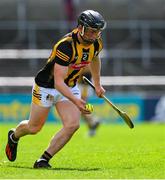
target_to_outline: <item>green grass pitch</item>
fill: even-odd
[[[82,124],[81,128],[76,133],[71,140],[50,162],[53,168],[49,170],[43,169],[33,169],[32,167],[35,160],[42,154],[53,134],[59,130],[61,126],[58,124],[47,124],[44,127],[41,132],[36,135],[23,137],[19,142],[17,158],[15,162],[9,162],[6,157],[4,151],[6,143],[8,130],[16,125],[7,124],[9,125],[0,124],[0,178],[3,179],[7,178],[14,179],[29,179],[33,178],[40,179],[88,179],[92,178],[107,179],[140,179],[161,179],[165,178],[165,124],[147,124],[135,125],[135,129],[129,129],[126,124],[120,125],[109,125],[104,124],[100,126],[96,135],[97,136],[91,138],[87,136],[87,130],[86,126]]]

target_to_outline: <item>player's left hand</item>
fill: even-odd
[[[104,96],[105,90],[102,86],[95,86],[95,90],[96,94],[98,97],[102,97],[103,94]]]

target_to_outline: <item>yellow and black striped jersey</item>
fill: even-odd
[[[93,59],[93,58],[97,56],[101,50],[102,50],[103,46],[101,38],[97,39],[94,43],[89,45],[90,46],[85,46],[80,43],[77,37],[77,32],[79,31],[75,28],[72,32],[66,35],[60,40],[54,46],[51,54],[47,61],[46,65],[40,70],[35,78],[35,81],[38,86],[48,88],[54,88],[54,82],[53,67],[55,63],[59,64],[63,66],[68,66],[68,70],[67,75],[65,78],[65,83],[70,87],[71,87],[75,86],[81,72],[83,68],[87,66]]]

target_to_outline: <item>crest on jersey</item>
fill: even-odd
[[[87,61],[89,56],[89,52],[83,52],[82,57],[82,61]]]
[[[82,61],[87,61],[89,57],[89,49],[84,49],[83,47],[82,57]]]

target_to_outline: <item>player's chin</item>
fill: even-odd
[[[95,42],[95,40],[91,39],[86,40],[88,39],[84,40],[87,44],[91,44]]]
[[[93,43],[97,40],[95,39],[89,39],[88,41],[89,43]]]

